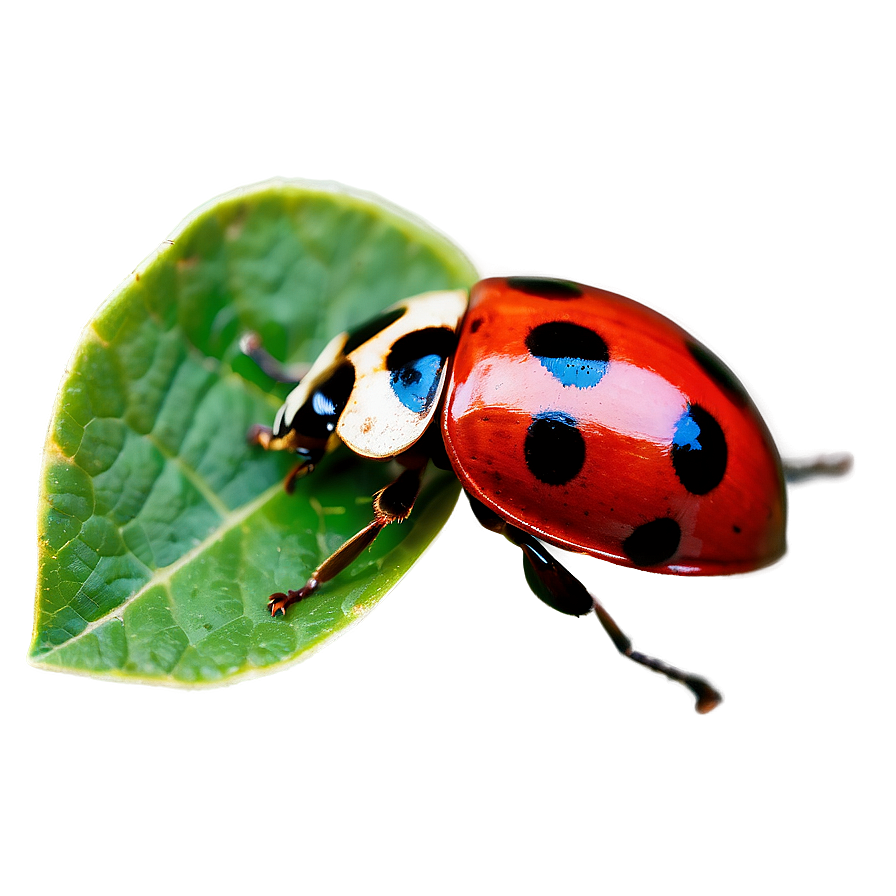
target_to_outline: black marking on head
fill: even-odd
[[[293,430],[302,437],[316,441],[321,440],[326,441],[333,432],[354,388],[355,372],[352,363],[345,361],[314,386],[307,399],[290,421],[283,421],[284,431]]]
[[[530,331],[525,341],[528,351],[556,378],[564,385],[586,388],[596,385],[606,372],[609,356],[607,345],[597,333],[586,327],[566,321],[554,321],[538,325]]]
[[[623,543],[623,550],[628,558],[637,566],[655,566],[668,561],[674,556],[678,549],[681,537],[681,530],[679,524],[671,518],[659,518],[635,528]]]
[[[390,383],[395,394],[404,406],[416,413],[424,413],[429,410],[435,398],[441,374],[446,360],[456,348],[457,336],[449,327],[431,327],[405,334],[394,343],[386,359],[386,366],[390,374]]]
[[[695,340],[686,340],[686,347],[692,356],[712,381],[727,393],[730,398],[740,405],[747,404],[750,400],[746,389],[729,367],[711,351],[703,345]]]
[[[362,324],[348,333],[348,337],[343,350],[343,354],[347,355],[377,335],[404,315],[407,309],[402,306],[387,311]]]
[[[524,446],[524,457],[529,470],[540,482],[550,485],[562,485],[575,478],[581,470],[585,459],[585,442],[574,418],[556,411],[547,411],[534,416],[526,434]]]
[[[527,294],[546,299],[565,300],[579,298],[584,294],[580,286],[570,281],[549,278],[529,277],[517,277],[506,278],[506,282],[509,287]]]
[[[671,456],[675,472],[684,487],[693,494],[704,495],[719,485],[723,478],[727,466],[728,448],[722,428],[713,416],[700,405],[691,404],[677,423],[672,443]]]

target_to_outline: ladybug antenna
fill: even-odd
[[[285,365],[273,357],[264,347],[260,335],[251,331],[243,334],[239,341],[239,347],[242,354],[253,360],[260,370],[272,379],[278,382],[296,384],[302,380],[310,368],[308,364]]]

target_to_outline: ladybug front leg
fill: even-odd
[[[703,678],[683,671],[661,660],[633,650],[631,641],[622,631],[600,602],[590,594],[581,582],[551,555],[536,538],[508,524],[500,517],[468,494],[472,508],[478,520],[485,528],[503,535],[522,550],[524,557],[524,573],[531,590],[543,601],[553,608],[568,615],[581,616],[594,610],[603,628],[621,654],[634,661],[685,685],[696,697],[696,710],[700,713],[708,713],[722,701],[721,694]]]
[[[410,515],[419,492],[424,466],[411,469],[406,469],[390,484],[375,494],[373,499],[374,519],[371,523],[347,541],[315,569],[303,587],[296,591],[290,590],[286,593],[276,593],[271,595],[268,606],[272,616],[285,613],[288,607],[314,593],[320,585],[332,579],[346,568],[367,548],[371,545],[379,533],[390,523],[404,521]]]
[[[253,424],[247,432],[246,437],[247,444],[254,446],[259,446],[268,451],[297,451],[294,433],[288,433],[284,436],[279,438],[274,435],[272,428],[259,424]],[[284,489],[289,494],[293,493],[298,479],[310,474],[314,470],[316,461],[324,453],[325,443],[322,442],[316,455],[313,450],[306,450],[298,449],[301,460],[287,475],[284,482]]]

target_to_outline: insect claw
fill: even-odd
[[[303,478],[311,473],[315,465],[307,460],[304,460],[294,467],[287,475],[284,481],[284,488],[287,494],[294,494],[296,483],[297,479]]]
[[[279,592],[271,595],[268,602],[268,608],[272,617],[276,617],[278,613],[285,616],[285,608],[289,599],[286,593]]]
[[[682,682],[692,691],[696,698],[695,709],[700,714],[707,714],[717,707],[722,701],[722,695],[704,679],[694,676],[690,676]]]

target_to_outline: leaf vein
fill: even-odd
[[[156,437],[149,433],[145,437],[160,453],[165,459],[173,464],[185,478],[220,516],[224,517],[231,511],[203,476],[193,467],[185,462],[181,455],[172,452],[163,445]]]
[[[127,608],[156,585],[167,585],[176,573],[235,528],[282,490],[282,483],[278,482],[267,489],[255,499],[237,510],[231,512],[222,520],[222,524],[202,541],[171,564],[156,571],[148,581],[118,606],[101,617],[90,623],[78,634],[34,658],[34,662],[40,662],[62,648],[88,635],[107,622],[117,619],[123,622],[123,615]]]

